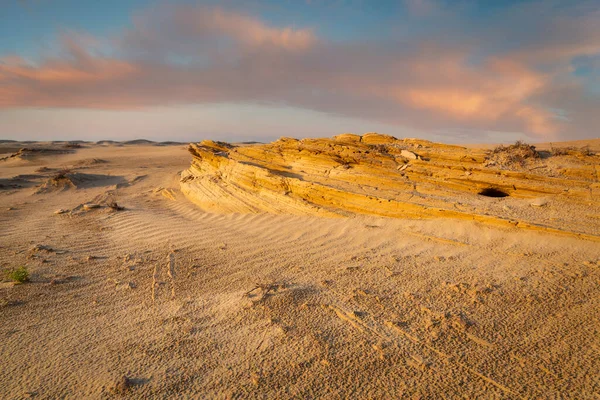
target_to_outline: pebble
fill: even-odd
[[[401,150],[401,151],[400,155],[408,159],[416,160],[418,157],[416,154],[407,150]]]
[[[548,201],[547,200],[542,198],[540,198],[533,200],[530,204],[531,206],[540,207],[547,205]]]

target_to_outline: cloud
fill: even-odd
[[[138,109],[146,107],[188,104],[251,103],[283,105],[360,118],[424,130],[460,129],[523,132],[532,136],[555,138],[568,133],[588,135],[593,112],[583,99],[585,90],[582,78],[568,73],[572,57],[578,55],[589,55],[600,50],[600,34],[578,44],[577,38],[594,33],[596,28],[584,16],[553,20],[547,26],[573,27],[583,17],[582,26],[551,40],[524,40],[523,48],[484,52],[480,50],[494,41],[456,43],[417,36],[410,41],[387,39],[376,42],[333,42],[317,35],[315,29],[272,26],[252,16],[227,9],[179,5],[148,8],[132,17],[132,27],[111,37],[97,38],[75,32],[64,32],[60,39],[60,52],[32,63],[15,56],[0,58],[0,108],[37,107],[110,109]],[[576,101],[566,102],[557,93],[566,93]],[[554,44],[560,56],[550,56]],[[414,2],[413,6],[427,6],[428,2]]]
[[[546,85],[546,79],[544,75],[531,70],[510,60],[494,59],[476,69],[469,67],[465,60],[460,61],[454,60],[438,65],[432,63],[431,71],[420,67],[414,69],[419,72],[414,78],[393,91],[398,101],[418,109],[429,110],[437,114],[443,114],[448,118],[468,124],[493,125],[513,117],[520,119],[527,132],[541,135],[552,134],[557,131],[552,122],[552,114],[539,107],[527,105],[527,99]],[[436,73],[443,78],[434,79]]]
[[[311,30],[306,29],[296,30],[289,27],[280,29],[268,27],[261,22],[246,16],[225,12],[220,9],[213,9],[206,18],[199,21],[192,21],[201,28],[212,28],[216,31],[229,35],[245,45],[254,46],[270,45],[290,50],[303,50],[311,46],[315,40],[314,35]]]
[[[138,13],[133,18],[134,28],[126,31],[122,37],[117,38],[115,45],[127,56],[134,54],[145,56],[157,51],[163,55],[173,52],[180,56],[187,51],[201,51],[212,56],[219,56],[228,51],[241,52],[260,49],[265,50],[270,48],[297,51],[305,50],[313,45],[316,39],[312,29],[297,29],[289,27],[273,27],[251,16],[230,10],[187,5],[170,6],[162,5]]]
[[[129,76],[135,72],[135,67],[128,63],[115,60],[96,59],[91,59],[84,65],[77,63],[71,63],[58,60],[48,60],[43,68],[32,65],[21,59],[4,60],[2,68],[3,76],[7,77],[11,77],[16,80],[35,82],[41,85],[56,85],[83,84],[91,82],[114,81],[124,77]]]

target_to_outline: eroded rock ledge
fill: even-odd
[[[362,135],[345,134],[329,139],[302,139],[282,138],[272,143],[238,146],[221,142],[207,141],[190,145],[189,150],[193,157],[192,165],[181,174],[181,191],[192,201],[206,211],[224,213],[257,213],[261,212],[331,216],[348,216],[357,214],[409,218],[452,218],[474,220],[487,223],[553,231],[597,238],[600,233],[600,156],[593,154],[563,154],[558,156],[534,152],[521,154],[511,149],[501,154],[482,149],[472,149],[415,139],[398,139],[385,135],[370,133]]]

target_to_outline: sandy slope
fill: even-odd
[[[595,242],[515,229],[496,228],[465,221],[443,220],[425,221],[361,217],[336,219],[262,214],[209,214],[198,209],[179,193],[179,173],[189,166],[190,158],[184,146],[106,146],[82,148],[70,153],[4,161],[0,168],[0,267],[26,265],[32,273],[32,282],[21,285],[0,284],[0,398],[331,398],[598,398],[600,394],[600,263],[600,246]],[[55,168],[74,166],[73,171],[86,176],[74,187],[38,189],[56,171],[34,172],[42,167]],[[117,212],[104,207],[87,211],[77,206],[89,202],[103,203],[112,198],[127,209]],[[123,376],[129,377],[129,388],[114,389]],[[175,262],[171,275],[167,261],[171,253]],[[54,215],[60,207],[73,212]],[[51,247],[52,251],[34,248],[37,244]]]

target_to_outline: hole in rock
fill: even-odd
[[[499,189],[493,188],[486,188],[477,193],[480,195],[488,197],[500,198],[509,196],[509,194]]]

